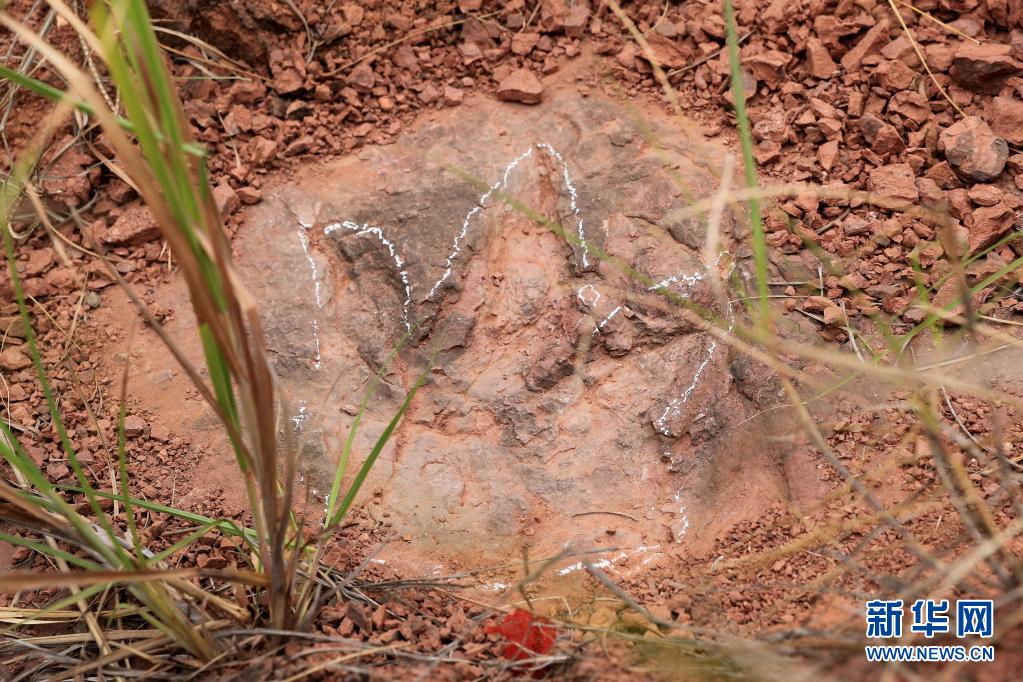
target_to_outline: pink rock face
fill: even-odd
[[[825,79],[830,78],[835,75],[838,67],[832,58],[827,48],[820,39],[811,37],[807,40],[806,47],[807,68],[811,75],[819,79]]]
[[[497,94],[498,99],[526,104],[537,104],[542,100],[543,92],[543,86],[537,77],[527,68],[519,68],[501,81],[498,87]]]
[[[705,541],[741,513],[725,493],[705,483],[730,462],[742,462],[733,475],[749,478],[758,506],[778,497],[771,447],[762,447],[765,424],[746,420],[777,400],[777,387],[761,368],[730,354],[665,300],[662,290],[729,318],[727,302],[715,296],[700,256],[707,230],[698,216],[675,215],[691,203],[675,184],[676,173],[697,197],[714,197],[716,161],[686,156],[687,143],[672,120],[644,116],[659,139],[669,144],[669,167],[624,110],[599,93],[580,100],[571,88],[552,88],[540,105],[523,109],[476,97],[419,123],[394,145],[366,148],[359,156],[301,171],[253,208],[237,242],[244,277],[262,304],[266,334],[303,443],[303,474],[320,499],[309,508],[321,509],[339,448],[372,373],[386,366],[386,382],[372,400],[354,449],[355,467],[431,359],[429,377],[372,472],[360,505],[380,499],[397,531],[411,539],[385,551],[432,562],[518,555],[525,534],[541,554],[605,533],[607,518],[590,513],[613,494],[615,510],[635,518],[616,517],[615,543],[625,547]],[[741,212],[728,210],[720,223],[723,243],[734,246],[741,233]],[[498,191],[560,225],[556,231],[503,204]],[[654,284],[638,282],[597,258],[602,251],[648,276]],[[444,168],[461,168],[485,186],[476,187]],[[410,340],[391,361],[390,350],[411,330]],[[325,404],[323,398],[336,379],[338,388]],[[577,242],[581,233],[591,246],[585,251]]]
[[[919,197],[912,168],[906,163],[899,163],[875,168],[870,171],[867,185],[869,190],[884,197],[909,203],[917,201]]]
[[[953,80],[964,88],[983,94],[997,94],[1008,78],[1023,72],[1023,66],[1012,57],[1012,46],[1003,44],[989,43],[978,45],[966,41],[961,48],[956,52],[951,65],[950,74]]]
[[[1015,211],[1009,206],[1003,203],[999,203],[993,206],[978,208],[973,213],[973,225],[970,229],[969,240],[971,253],[984,248],[994,243],[1011,228],[1015,219]]]
[[[994,98],[987,113],[987,118],[993,131],[1009,143],[1015,145],[1023,145],[1023,101],[1013,97],[1004,97],[1000,96]]]
[[[938,141],[938,150],[944,152],[946,158],[960,176],[974,182],[989,182],[995,179],[1004,169],[1008,156],[1008,146],[1005,140],[997,136],[986,122],[976,116],[969,116],[942,131]]]
[[[111,246],[122,246],[139,244],[154,239],[160,235],[154,217],[147,207],[135,204],[124,211],[102,237],[102,241]]]
[[[881,155],[885,155],[901,151],[905,146],[903,139],[896,128],[872,114],[867,113],[861,118],[860,126],[865,138],[871,146],[872,150]]]
[[[857,43],[854,47],[841,58],[841,65],[847,71],[854,71],[860,67],[864,58],[868,55],[879,51],[888,41],[889,23],[883,19],[873,26]]]

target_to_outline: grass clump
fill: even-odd
[[[106,72],[102,85],[19,20],[0,10],[0,24],[48,63],[50,70],[68,85],[64,91],[16,69],[0,65],[0,74],[9,84],[53,101],[55,106],[3,185],[2,224],[5,254],[35,372],[46,398],[52,423],[78,484],[69,490],[52,485],[21,446],[16,433],[0,420],[0,453],[14,472],[16,482],[0,484],[4,518],[47,539],[46,544],[7,534],[0,539],[31,548],[59,563],[61,575],[7,574],[0,583],[9,591],[45,587],[71,587],[73,594],[52,604],[35,618],[75,605],[85,613],[92,597],[121,587],[142,606],[136,613],[166,639],[200,661],[211,661],[223,648],[212,632],[228,623],[265,626],[281,633],[309,625],[322,599],[316,583],[320,553],[304,538],[299,520],[292,511],[296,481],[296,447],[291,421],[279,418],[283,399],[277,389],[256,304],[239,280],[220,214],[212,195],[204,148],[193,139],[144,1],[120,0],[90,3],[87,22],[61,0],[49,0],[51,12],[70,25]],[[36,342],[30,306],[18,275],[11,216],[24,197],[38,207],[38,193],[32,183],[32,171],[48,141],[75,111],[102,131],[126,179],[141,195],[175,258],[195,314],[208,380],[187,358],[108,261],[109,268],[217,416],[232,447],[251,516],[251,528],[133,499],[129,489],[124,434],[126,367],[118,423],[116,480],[109,491],[96,488],[88,479],[69,437]],[[168,560],[212,530],[236,536],[249,566],[234,570],[171,569]],[[356,424],[336,475],[323,537],[338,526],[416,391],[414,387],[352,482],[341,486]],[[198,525],[159,555],[148,550],[141,541],[135,517],[138,510],[159,511]],[[235,583],[252,599],[236,603],[192,582],[199,575]],[[71,494],[84,495],[89,510],[81,513],[68,500]],[[121,107],[112,110],[104,88],[112,88]],[[116,519],[102,501],[113,500],[120,512]]]

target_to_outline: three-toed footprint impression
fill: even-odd
[[[384,511],[400,542],[380,555],[452,565],[517,555],[524,543],[547,550],[614,545],[601,561],[640,564],[755,512],[778,497],[784,475],[777,474],[762,426],[742,422],[778,397],[769,380],[685,310],[695,311],[726,335],[743,313],[733,284],[742,281],[742,215],[727,208],[715,223],[718,247],[706,250],[707,216],[684,213],[692,203],[714,197],[721,165],[671,126],[634,120],[609,99],[556,98],[527,110],[485,100],[421,122],[393,146],[365,150],[360,156],[302,171],[253,212],[237,243],[244,277],[259,297],[275,362],[303,448],[302,465],[312,500],[322,506],[343,441],[375,374],[382,376],[355,441],[353,468],[364,458],[420,374],[428,377],[374,469],[359,501]]]

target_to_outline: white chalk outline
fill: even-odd
[[[309,240],[304,230],[309,228],[302,223],[302,229],[298,230],[298,234],[303,251],[309,264],[312,278],[314,283],[314,299],[318,309],[322,309],[323,305],[321,297],[320,279],[315,261],[311,254],[309,246]],[[314,315],[312,321],[312,329],[315,346],[315,358],[314,365],[315,369],[321,369],[321,348],[318,333],[318,318]]]
[[[308,422],[311,416],[306,410],[306,401],[302,400],[297,404],[297,412],[291,418],[294,431],[300,431],[304,425]]]
[[[601,297],[601,294],[597,288],[592,284],[587,283],[578,289],[576,295],[581,304],[587,307],[594,307]],[[587,301],[583,293],[588,289],[594,292],[595,296],[592,301]]]
[[[692,396],[705,369],[713,358],[718,346],[718,339],[714,338],[708,347],[705,357],[697,369],[690,383],[683,392],[669,403],[655,423],[660,433],[667,437],[671,437],[671,433],[666,424],[669,419],[676,417],[681,413],[681,408]],[[731,302],[729,302],[727,316],[730,321],[728,332],[734,327],[734,317],[731,313]]]
[[[622,310],[622,306],[617,306],[601,321],[596,324],[591,336],[593,336],[601,332],[606,325]]]
[[[569,195],[571,212],[576,220],[582,267],[589,268],[589,252],[583,219],[578,204],[578,193],[564,157],[549,143],[537,143],[513,159],[505,168],[500,180],[490,186],[464,218],[460,229],[453,241],[452,249],[445,261],[445,270],[429,291],[425,300],[432,300],[439,290],[452,274],[455,261],[461,253],[461,243],[468,233],[474,216],[481,212],[494,194],[507,188],[510,174],[524,160],[532,156],[534,149],[542,149],[561,164],[562,176]],[[398,254],[394,244],[387,239],[381,228],[346,220],[325,226],[323,234],[328,235],[337,230],[344,229],[360,234],[373,234],[388,250],[396,265],[399,275],[405,286],[406,299],[403,305],[403,321],[407,331],[411,331],[410,313],[411,297],[411,284],[402,259]],[[662,435],[670,437],[671,433],[666,424],[668,419],[680,414],[681,408],[692,396],[703,374],[716,352],[718,341],[715,337],[707,348],[705,357],[698,367],[689,385],[667,405],[655,425]],[[671,275],[646,290],[657,291],[672,284],[681,283],[682,296],[688,296],[696,284],[707,277],[708,268],[702,272]],[[578,300],[588,308],[593,308],[602,295],[592,284],[584,284],[577,292]],[[679,491],[675,496],[675,501],[680,503],[679,513],[682,519],[678,542],[683,538],[690,524]],[[596,324],[591,335],[597,335],[623,308],[619,304],[603,320]],[[729,333],[735,325],[730,301],[726,313],[729,320]],[[580,562],[558,572],[560,576],[583,567]],[[315,276],[315,265],[308,252],[308,244],[303,234],[303,248],[310,261]],[[589,288],[597,295],[588,302],[582,293]],[[723,253],[718,255],[714,267],[720,263]],[[317,279],[317,302],[319,306],[319,283]],[[606,560],[593,565],[606,567]],[[314,337],[317,331],[314,319]],[[302,223],[304,229],[310,227]]]
[[[513,159],[504,169],[501,179],[489,187],[463,219],[461,228],[454,238],[451,252],[446,258],[444,272],[429,290],[426,300],[432,300],[440,288],[452,274],[455,261],[461,253],[462,247],[461,243],[471,227],[473,217],[484,209],[487,202],[495,193],[506,189],[512,172],[522,161],[532,156],[535,149],[541,149],[547,152],[561,164],[562,176],[569,194],[571,211],[577,222],[577,233],[580,241],[582,267],[589,267],[589,250],[586,242],[584,223],[578,204],[578,192],[572,180],[567,163],[559,152],[548,143],[537,143]],[[395,262],[400,276],[405,286],[406,299],[403,305],[403,321],[407,331],[412,331],[409,310],[411,303],[411,286],[407,272],[403,269],[404,261],[398,254],[394,244],[386,238],[382,228],[366,224],[360,225],[349,220],[328,224],[324,229],[324,234],[328,235],[340,229],[347,229],[358,234],[372,233],[388,250]]]
[[[679,504],[679,511],[678,513],[681,518],[681,523],[675,544],[681,543],[685,536],[690,524],[686,511],[685,505],[682,501],[682,488],[674,494],[674,501]]]
[[[454,261],[461,252],[460,242],[466,235],[470,227],[471,219],[484,208],[484,204],[495,192],[504,190],[507,186],[510,174],[518,165],[521,161],[532,156],[533,148],[531,148],[514,159],[505,168],[501,180],[492,185],[480,198],[475,206],[468,212],[463,220],[459,233],[455,236],[451,253],[446,257],[446,269],[438,280],[431,288],[427,296],[427,300],[432,300],[437,291],[452,274]]]
[[[412,290],[408,274],[404,267],[404,261],[398,253],[394,243],[387,239],[381,227],[367,225],[365,223],[361,225],[349,220],[332,223],[324,227],[324,234],[328,236],[332,233],[341,229],[346,229],[358,235],[370,234],[376,237],[387,249],[395,264],[399,275],[404,285],[406,298],[403,304],[403,322],[407,331],[411,333],[411,326],[409,314],[412,295]]]
[[[583,269],[588,268],[589,264],[588,255],[588,246],[585,237],[583,219],[577,204],[578,194],[570,176],[567,163],[558,151],[553,148],[550,144],[544,143],[538,143],[536,146],[545,150],[561,164],[563,178],[570,197],[570,207],[577,222],[577,232],[581,249],[581,258]]]
[[[578,192],[572,180],[567,163],[559,152],[548,143],[537,143],[514,159],[505,167],[501,180],[490,186],[464,218],[461,229],[454,239],[453,249],[446,259],[446,268],[439,280],[432,286],[426,298],[431,301],[438,290],[452,273],[454,260],[461,254],[460,242],[466,235],[471,226],[471,219],[485,207],[485,203],[497,192],[502,191],[507,187],[510,173],[524,160],[532,156],[534,149],[541,149],[547,152],[561,164],[562,175],[570,198],[570,207],[577,224],[577,231],[581,248],[581,260],[583,268],[589,267],[588,247],[585,237],[584,222],[578,204]]]
[[[662,554],[659,550],[661,545],[641,546],[620,551],[617,555],[592,562],[587,562],[579,561],[564,567],[557,571],[557,576],[564,576],[583,569],[588,565],[601,569],[607,569],[614,568],[615,564],[636,554],[653,553],[641,562],[641,566],[645,566]]]

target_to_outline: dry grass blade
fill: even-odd
[[[0,589],[13,591],[54,587],[78,587],[105,584],[122,584],[170,581],[195,577],[212,577],[255,586],[264,586],[268,583],[266,578],[257,574],[233,569],[195,569],[135,571],[94,571],[51,575],[32,572],[9,571],[0,576]]]
[[[896,17],[903,31],[909,40],[917,56],[923,65],[931,81],[940,93],[961,117],[966,117],[965,113],[951,97],[934,75],[921,48],[910,31],[896,5],[896,0],[887,0],[892,12]]]

